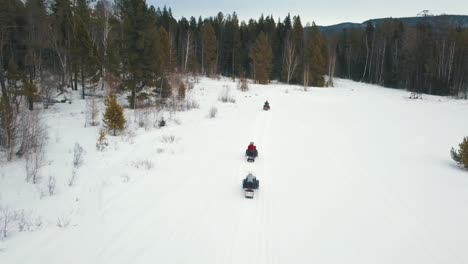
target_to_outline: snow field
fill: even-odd
[[[337,80],[337,87],[328,89],[314,88],[305,93],[300,87],[272,84],[267,86],[251,85],[251,90],[245,93],[235,90],[236,84],[226,79],[218,81],[204,78],[190,93],[200,104],[200,108],[176,114],[181,125],[171,122],[163,129],[131,129],[135,136],[110,137],[110,148],[102,153],[95,150],[98,128],[83,128],[83,104],[61,105],[46,116],[49,128],[48,160],[52,162],[44,168],[44,175],[53,173],[58,179],[58,194],[40,199],[36,187],[25,183],[20,161],[3,167],[0,180],[1,202],[16,208],[32,209],[43,218],[44,226],[35,232],[16,233],[0,244],[0,263],[112,263],[318,263],[468,263],[468,211],[464,209],[468,203],[468,174],[450,160],[449,147],[456,146],[468,130],[466,120],[467,102],[425,95],[424,100],[409,100],[407,92],[341,80]],[[83,166],[78,169],[78,179],[74,187],[66,187],[66,179],[71,173],[71,151],[76,141],[86,149]],[[250,170],[260,179],[260,187],[252,201],[243,197],[241,181]],[[243,154],[249,141],[255,141],[260,155],[253,164],[247,163]],[[228,85],[237,103],[222,103],[217,100]],[[68,228],[56,228],[56,219],[65,215],[71,219]],[[208,119],[209,108],[218,107],[217,117]],[[267,112],[261,110],[264,100],[270,101],[271,110]],[[164,136],[176,136],[173,143],[164,142]]]

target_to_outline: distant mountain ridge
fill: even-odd
[[[442,24],[446,23],[455,26],[464,28],[468,28],[468,15],[440,15],[436,16],[425,16],[411,17],[393,18],[391,17],[387,18],[383,18],[373,19],[367,20],[361,23],[355,23],[347,22],[334,25],[326,26],[319,26],[320,31],[325,35],[330,35],[341,32],[342,30],[347,29],[365,28],[367,23],[370,22],[375,25],[379,25],[390,19],[396,19],[400,20],[403,24],[412,26],[416,25],[421,22],[426,21],[431,24],[436,26]]]

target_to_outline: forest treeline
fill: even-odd
[[[152,88],[155,96],[163,99],[172,96],[170,75],[181,74],[250,78],[261,84],[266,84],[273,80],[306,86],[333,86],[333,76],[409,90],[417,97],[421,93],[444,95],[466,96],[468,88],[468,29],[454,26],[449,23],[436,25],[423,21],[415,26],[406,25],[397,19],[389,19],[377,25],[369,22],[366,27],[347,30],[325,37],[314,23],[304,26],[299,15],[275,20],[271,15],[240,22],[236,13],[228,14],[219,13],[215,16],[206,18],[198,17],[175,19],[170,8],[157,8],[150,6],[143,0],[100,0],[91,2],[87,0],[0,0],[0,82],[1,90],[0,113],[0,145],[11,146],[15,129],[13,123],[23,103],[32,111],[36,102],[43,102],[46,108],[54,95],[68,87],[81,92],[83,99],[95,89],[103,89],[117,91],[129,91],[130,108],[136,108],[140,92],[148,88]]]
[[[428,16],[420,19],[422,21],[414,26],[406,25],[397,19],[388,19],[376,26],[371,20],[367,22],[365,28],[345,30],[328,38],[328,43],[334,47],[334,55],[336,59],[336,76],[396,88],[406,89],[417,95],[423,93],[439,95],[450,95],[467,97],[468,85],[468,28],[458,27],[447,22],[435,24],[431,21],[432,17]]]

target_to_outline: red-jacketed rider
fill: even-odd
[[[254,155],[252,156],[257,156],[257,150],[255,144],[254,146],[254,142],[250,142],[249,147],[248,145],[247,151],[248,153],[252,153]]]

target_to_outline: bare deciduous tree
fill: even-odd
[[[88,98],[86,101],[86,115],[85,126],[89,125],[92,126],[97,126],[99,123],[99,110],[96,99],[95,97],[88,97]]]
[[[20,149],[17,153],[18,156],[25,156],[26,181],[32,181],[35,185],[39,179],[39,169],[43,166],[45,154],[45,146],[47,138],[46,129],[42,122],[40,115],[37,111],[22,111],[21,124],[21,145]]]
[[[239,80],[238,89],[244,92],[247,91],[248,91],[249,87],[248,86],[248,82],[246,78],[242,77]]]
[[[79,143],[75,143],[74,149],[73,154],[74,152],[73,160],[73,164],[74,168],[78,168],[82,165],[83,161],[83,156],[84,152],[85,152],[83,148]]]
[[[334,80],[336,60],[336,52],[337,40],[336,38],[332,38],[328,40],[328,51],[329,55],[328,68],[328,80],[326,85],[329,87],[333,87],[334,85]]]
[[[56,184],[56,180],[54,176],[49,176],[48,182],[47,186],[49,195],[51,196],[55,194]]]
[[[186,37],[185,49],[184,63],[184,73],[188,72],[187,71],[187,67],[190,54],[192,50],[193,46],[192,42],[193,42],[192,38],[192,34],[191,30],[187,30]]]
[[[13,212],[7,207],[2,207],[4,208],[0,208],[0,238],[3,239],[7,238],[8,235],[10,231],[14,216]]]
[[[284,60],[286,72],[286,78],[288,85],[296,69],[299,64],[298,56],[297,55],[296,46],[298,46],[293,43],[293,38],[291,34],[288,34],[285,41],[284,56]]]

